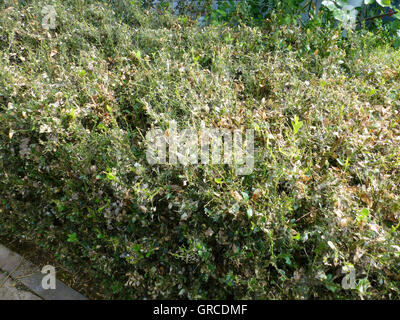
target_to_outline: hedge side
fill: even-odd
[[[107,290],[111,298],[275,298],[399,298],[399,212],[400,204],[399,53],[383,43],[380,36],[361,31],[344,40],[338,31],[315,26],[311,32],[270,22],[261,27],[237,26],[209,26],[201,29],[188,18],[144,11],[130,1],[121,1],[117,7],[98,1],[55,1],[57,29],[46,31],[41,26],[41,2],[26,1],[18,6],[7,3],[0,6],[0,233],[18,239],[29,239],[50,250],[67,265],[85,267]],[[254,129],[256,153],[254,172],[246,176],[237,176],[231,167],[223,165],[148,165],[144,135],[154,125],[166,130],[169,120],[176,120],[180,128],[199,128],[202,120],[207,127]],[[347,291],[341,287],[342,267],[356,269],[356,288]],[[296,134],[292,128],[301,126]]]

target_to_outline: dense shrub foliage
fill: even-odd
[[[142,10],[134,1],[55,0],[57,28],[46,31],[41,26],[43,1],[6,1],[0,8],[0,234],[19,239],[28,239],[51,251],[68,266],[85,266],[112,298],[274,298],[399,298],[400,239],[398,230],[400,206],[400,100],[400,54],[387,43],[383,33],[372,34],[365,30],[350,32],[343,38],[340,29],[328,28],[317,21],[308,28],[278,23],[279,17],[272,15],[259,26],[250,26],[239,22],[234,26],[210,25],[202,28],[188,17]],[[182,128],[199,128],[202,120],[208,128],[255,129],[255,166],[252,175],[237,176],[231,167],[222,165],[148,165],[144,135],[153,125],[165,129],[172,118]],[[342,289],[342,268],[348,266],[356,269],[356,288]]]

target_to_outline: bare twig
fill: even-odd
[[[9,272],[2,283],[1,282],[0,288],[4,286],[4,285],[14,272],[18,270],[18,269],[21,265],[23,261],[23,260],[22,258],[20,262],[10,274]]]

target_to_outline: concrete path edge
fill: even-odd
[[[56,289],[44,289],[42,286],[42,280],[45,275],[41,273],[41,269],[30,262],[18,254],[12,251],[0,244],[0,269],[9,273],[11,278],[16,279],[37,295],[45,300],[88,300],[86,297],[58,280],[56,280]]]

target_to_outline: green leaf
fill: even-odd
[[[290,260],[291,256],[288,254],[284,254],[282,255],[287,265],[291,266],[292,265],[291,258]]]
[[[78,242],[78,239],[76,234],[75,232],[73,233],[68,235],[67,241],[73,243]]]
[[[107,172],[106,177],[107,179],[112,181],[115,180],[116,180],[116,178],[111,172]]]
[[[337,0],[336,3],[337,3],[342,7],[348,5],[348,0]]]
[[[337,289],[336,286],[328,283],[329,284],[325,284],[326,288],[332,292],[335,293]]]
[[[216,10],[218,14],[219,14],[223,17],[226,17],[227,15],[227,14],[224,10],[218,9]]]
[[[358,213],[360,214],[358,214],[356,219],[358,223],[362,222],[363,221],[367,221],[370,213],[370,210],[368,208],[364,208]]]
[[[134,51],[134,54],[139,61],[141,58],[141,52],[139,51]]]
[[[302,121],[299,121],[299,119],[297,115],[294,117],[294,121],[291,121],[293,128],[293,134],[296,135],[300,129],[302,127],[303,123]]]
[[[376,0],[378,4],[382,6],[383,7],[389,6],[391,5],[391,1],[389,0]]]
[[[330,10],[332,11],[336,9],[337,8],[333,1],[324,1],[323,0],[322,5],[326,7]]]

